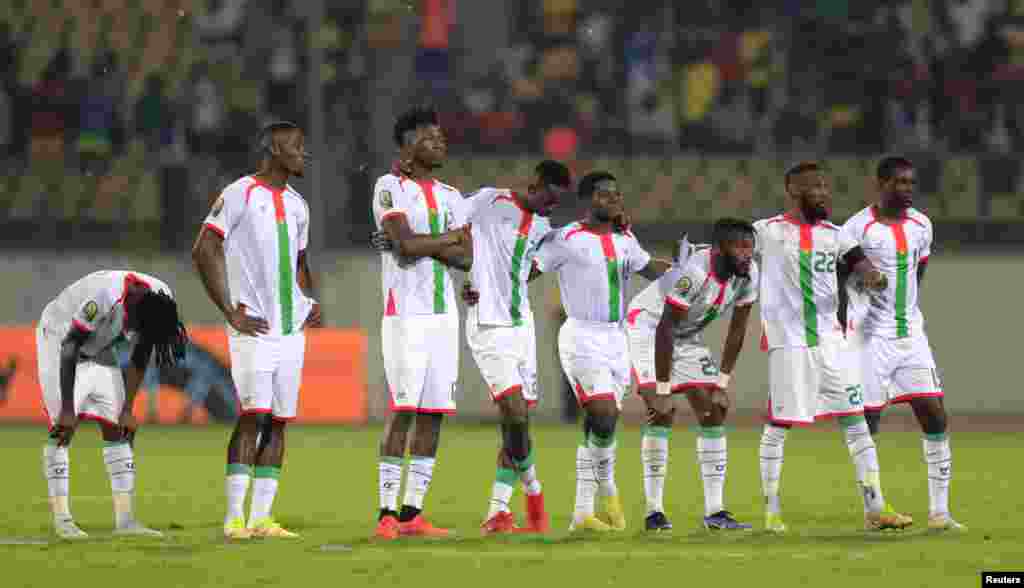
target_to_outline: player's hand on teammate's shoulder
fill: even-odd
[[[254,336],[269,333],[269,323],[263,318],[249,316],[245,311],[246,308],[244,304],[240,303],[225,316],[230,324],[237,332],[245,335]]]
[[[479,301],[479,291],[475,290],[470,282],[467,281],[463,286],[461,296],[464,302],[469,306],[475,306]]]
[[[319,303],[314,303],[310,312],[303,325],[303,329],[314,328],[319,328],[323,326],[322,320],[321,307]]]

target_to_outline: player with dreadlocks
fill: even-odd
[[[170,367],[183,359],[188,335],[179,317],[177,305],[167,285],[151,276],[132,271],[100,271],[88,275],[65,288],[44,310],[36,331],[38,375],[50,424],[49,441],[43,450],[43,463],[55,531],[60,538],[76,539],[88,537],[74,522],[69,508],[69,446],[80,419],[99,421],[105,445],[103,455],[111,485],[115,515],[115,534],[161,536],[161,532],[145,527],[135,520],[132,505],[135,481],[135,468],[132,445],[138,424],[132,414],[133,401],[151,358],[161,367]],[[132,359],[122,373],[118,358],[127,352]]]

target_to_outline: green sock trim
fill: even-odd
[[[844,426],[848,426],[855,425],[862,422],[866,422],[863,415],[853,415],[851,416],[842,416],[838,417],[838,421],[840,425]]]
[[[400,457],[388,456],[380,456],[380,462],[399,466],[403,465],[404,459]]]
[[[929,441],[944,441],[947,437],[947,433],[928,434],[924,434],[924,438]]]
[[[614,434],[607,437],[603,437],[593,433],[591,433],[589,440],[591,447],[600,448],[605,448],[610,447],[614,444],[615,440]]]
[[[720,438],[725,437],[726,431],[724,426],[709,426],[711,427],[699,426],[698,431],[700,436],[706,438]]]
[[[642,430],[642,437],[650,437],[666,439],[670,439],[671,427],[653,426],[644,426]]]
[[[115,447],[123,445],[128,445],[127,441],[122,440],[120,441],[104,441],[104,447],[107,448]]]
[[[228,463],[226,470],[226,475],[235,475],[239,474],[250,475],[252,474],[252,466],[247,464],[233,463]]]
[[[518,475],[515,470],[507,468],[497,468],[496,481],[514,487],[518,479]]]
[[[516,469],[520,472],[524,472],[534,465],[534,459],[532,449],[531,449],[527,456],[521,461],[514,458],[512,458],[513,463]]]
[[[279,479],[281,471],[281,468],[273,466],[255,466],[253,472],[253,478],[270,478]]]

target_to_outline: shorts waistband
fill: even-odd
[[[621,330],[623,322],[594,321],[569,317],[566,322],[585,327],[590,328],[610,330]]]

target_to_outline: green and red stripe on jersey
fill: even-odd
[[[277,233],[279,266],[278,277],[279,300],[281,307],[281,320],[282,334],[287,335],[291,334],[293,330],[293,277],[290,252],[290,240],[288,232],[287,221],[283,197],[283,189],[268,187],[272,194]]]
[[[509,199],[520,208],[522,214],[512,255],[510,275],[512,282],[510,309],[510,315],[515,326],[522,325],[522,281],[521,273],[523,261],[527,247],[529,234],[532,227],[534,214],[522,207],[515,199]]]
[[[427,205],[430,233],[433,237],[441,235],[442,231],[440,211],[434,193],[434,180],[416,180],[422,190]],[[434,313],[441,314],[446,312],[445,287],[445,270],[443,264],[437,260],[433,260],[433,278],[434,284],[433,301]]]
[[[907,306],[909,271],[909,254],[908,245],[903,223],[889,225],[894,238],[896,246],[896,262],[895,306],[894,310],[897,332],[897,337],[904,338],[909,336],[909,330],[907,316]]]
[[[614,245],[612,233],[603,233],[599,235],[602,248],[606,263],[609,294],[609,322],[617,322],[620,320],[621,308],[621,286],[620,265]]]
[[[819,336],[817,320],[818,310],[814,299],[813,276],[813,225],[799,224],[800,238],[799,266],[806,344],[810,347],[816,347],[819,342]]]

